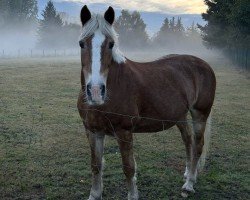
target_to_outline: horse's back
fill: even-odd
[[[209,64],[203,60],[197,57],[189,55],[175,55],[165,58],[165,61],[168,67],[177,67],[177,69],[183,76],[183,81],[193,81],[194,83],[195,88],[196,92],[196,98],[194,104],[192,105],[194,109],[205,110],[210,110],[212,106],[214,100],[216,85],[216,81],[215,74],[213,70]]]
[[[163,66],[174,71],[176,75],[181,79],[179,79],[183,84],[184,88],[188,90],[195,90],[195,94],[196,96],[192,106],[198,109],[210,109],[213,103],[215,94],[216,84],[216,80],[214,72],[212,68],[208,63],[201,59],[197,57],[189,55],[182,55],[172,54],[162,59],[162,62],[166,64]],[[190,87],[191,84],[194,87]]]
[[[152,62],[142,63],[135,64],[136,73],[140,80],[143,80],[141,93],[143,97],[143,105],[145,105],[143,111],[145,115],[147,112],[154,113],[153,108],[157,114],[163,110],[161,117],[175,116],[177,119],[194,106],[200,109],[210,109],[213,103],[216,83],[214,72],[208,63],[197,57],[188,55],[178,55],[169,55]]]

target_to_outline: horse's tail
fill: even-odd
[[[204,167],[206,159],[208,153],[210,140],[211,134],[211,117],[212,113],[211,112],[207,120],[206,125],[204,136],[204,141],[203,150],[201,156],[199,160],[199,171],[202,171]]]

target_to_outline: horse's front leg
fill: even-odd
[[[103,183],[102,180],[102,172],[104,163],[103,162],[103,157],[104,141],[105,135],[101,133],[93,133],[89,131],[87,131],[87,135],[89,142],[91,150],[91,159],[92,179],[92,185],[89,198],[88,200],[101,200],[102,198]]]
[[[131,132],[127,131],[118,131],[116,135],[120,150],[122,158],[123,168],[124,173],[126,177],[128,188],[128,199],[131,200],[136,200],[139,198],[138,191],[136,183],[136,164],[133,153],[133,135]]]

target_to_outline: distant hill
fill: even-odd
[[[178,15],[168,14],[156,12],[140,12],[142,17],[144,21],[147,25],[147,30],[148,32],[151,36],[159,30],[163,22],[163,21],[166,17],[170,18],[175,17],[181,17],[183,22],[184,26],[187,27],[191,26],[192,22],[198,23],[204,26],[205,22],[199,14],[182,14]],[[75,2],[70,2],[64,1],[66,2],[54,2],[56,9],[60,12],[64,12],[68,13],[71,18],[73,22],[77,22],[80,23],[79,18],[79,14],[83,3]],[[108,4],[98,3],[93,3],[89,5],[89,7],[92,12],[98,12],[102,13],[107,9],[109,5]],[[41,12],[44,8],[47,2],[48,1],[42,0],[38,0],[39,11],[39,15],[41,18]],[[117,17],[120,15],[122,8],[115,8]]]

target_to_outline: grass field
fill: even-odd
[[[57,60],[51,59],[0,60],[0,199],[87,199],[89,193],[91,177],[90,166],[90,151],[76,106],[77,97],[80,87],[80,63],[78,58]],[[249,135],[250,127],[250,81],[248,72],[240,72],[217,59],[211,63],[216,73],[218,85],[212,119],[212,137],[210,154],[204,171],[200,174],[195,188],[197,193],[189,199],[250,199],[249,151],[250,141]],[[180,135],[175,127],[167,131],[155,134],[140,134],[135,136],[135,148],[138,167],[138,184],[141,200],[154,200],[181,199],[180,190],[183,183],[183,176],[185,161],[185,152]],[[107,138],[105,150],[106,167],[104,173],[104,199],[126,199],[127,191],[121,167],[121,161],[116,141],[112,138]]]

